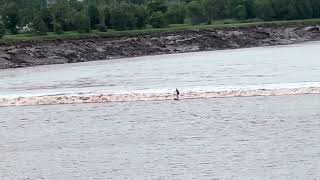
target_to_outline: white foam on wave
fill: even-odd
[[[15,94],[0,96],[0,106],[19,106],[42,105],[65,104],[88,103],[124,102],[131,101],[145,101],[168,100],[172,100],[174,97],[173,93],[174,89],[168,88],[161,89],[148,89],[128,91],[105,91],[101,90],[97,91],[93,91],[82,89],[80,92],[71,90],[67,91],[43,93]],[[291,95],[314,94],[320,94],[320,82],[306,82],[304,83],[293,83],[271,84],[258,85],[236,86],[220,86],[214,87],[210,86],[200,87],[196,87],[180,89],[181,93],[180,99],[212,98],[237,97],[262,96],[272,96]]]

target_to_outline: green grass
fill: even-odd
[[[309,25],[320,24],[320,19],[295,20],[289,21],[271,21],[265,22],[254,19],[252,20],[236,21],[238,20],[227,19],[229,20],[216,21],[211,25],[199,25],[181,24],[177,24],[171,25],[167,28],[157,28],[159,29],[151,28],[137,30],[117,31],[108,29],[108,32],[99,32],[95,30],[89,33],[80,33],[72,31],[66,32],[63,34],[59,35],[51,32],[46,35],[42,36],[37,35],[32,33],[21,34],[15,35],[7,35],[3,37],[0,41],[2,43],[12,43],[24,41],[45,41],[49,40],[70,39],[95,38],[93,37],[107,37],[130,36],[148,34],[155,34],[165,32],[173,32],[189,30],[210,29],[236,28],[245,28],[257,26],[263,26],[261,27],[272,26],[279,26],[300,25],[298,24],[305,25]]]

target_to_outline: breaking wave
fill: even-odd
[[[15,95],[5,96],[0,96],[0,107],[9,106],[20,106],[43,105],[69,104],[88,103],[126,102],[139,101],[150,101],[173,100],[174,96],[173,89],[149,89],[145,90],[128,91],[108,92],[78,92],[38,94]],[[320,82],[314,82],[310,83],[300,83],[278,84],[271,84],[255,86],[239,86],[217,87],[198,87],[186,89],[180,89],[181,92],[180,99],[196,99],[215,98],[238,97],[263,96],[301,95],[308,94],[320,94]]]

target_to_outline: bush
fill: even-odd
[[[81,33],[89,33],[91,30],[90,19],[86,14],[82,13],[81,13],[76,16],[75,21],[74,23],[76,27],[78,32]]]
[[[54,22],[54,32],[57,34],[63,34],[64,33],[63,26],[60,24],[62,23]]]
[[[165,17],[168,23],[173,24],[182,24],[184,23],[185,15],[186,14],[185,11],[184,5],[180,5],[177,4],[170,6],[168,10],[165,14]]]
[[[147,14],[147,10],[142,6],[138,6],[138,5],[133,8],[134,10],[134,16],[136,20],[136,28],[141,29],[145,27],[147,23],[147,19],[148,15]]]
[[[2,14],[0,15],[5,26],[12,34],[17,34],[18,32],[18,25],[21,19],[20,18],[19,14],[19,10],[16,4],[12,3],[11,2],[9,6],[4,8]],[[0,13],[2,8],[2,6],[0,9]],[[1,7],[2,5],[2,4],[0,5]]]
[[[97,7],[93,5],[90,5],[88,8],[88,13],[90,20],[91,27],[93,27],[93,28],[99,25],[99,12]]]
[[[46,35],[47,33],[47,29],[46,24],[45,24],[43,19],[40,13],[39,14],[35,14],[35,15],[32,22],[32,26],[37,34],[42,35]]]
[[[105,25],[99,24],[98,23],[97,28],[100,32],[106,32],[107,31],[107,27]]]
[[[187,14],[190,19],[193,25],[194,24],[198,24],[202,23],[206,21],[206,17],[205,16],[203,7],[202,7],[200,2],[198,1],[192,1],[188,4],[187,4],[186,8],[187,10]]]
[[[165,13],[167,10],[167,6],[165,0],[149,0],[147,4],[147,9],[150,15],[151,14],[154,12],[158,12],[159,11],[163,13]]]
[[[260,18],[266,21],[272,20],[274,19],[276,15],[273,5],[271,1],[255,1],[255,6],[257,13],[257,18]]]
[[[243,20],[247,18],[247,12],[246,7],[242,5],[238,5],[235,10],[237,15],[237,18],[241,20]]]
[[[160,12],[156,12],[152,14],[149,20],[150,26],[151,24],[153,28],[163,28],[168,26],[168,25],[162,12],[158,11]]]
[[[43,20],[48,32],[50,31],[51,32],[54,30],[53,23],[54,18],[53,15],[49,9],[43,9],[41,13],[42,17]]]
[[[5,28],[2,22],[0,22],[0,40],[5,34]]]
[[[132,8],[129,4],[125,3],[121,3],[120,5],[112,9],[111,8],[110,17],[110,22],[113,29],[118,30],[124,30],[131,29],[135,28],[136,22],[136,18],[134,17],[134,13],[132,12]]]

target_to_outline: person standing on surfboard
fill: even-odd
[[[174,90],[176,91],[176,96],[175,100],[179,100],[179,97],[180,93],[178,89]]]

